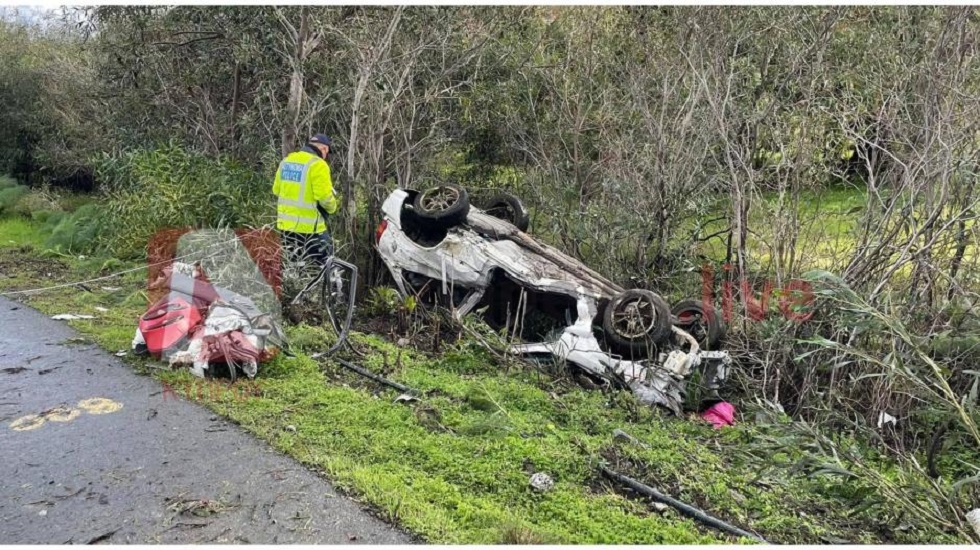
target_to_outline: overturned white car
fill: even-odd
[[[726,377],[731,362],[727,352],[716,350],[724,336],[724,328],[711,306],[692,300],[681,301],[672,310],[658,294],[644,289],[625,290],[575,259],[525,233],[528,223],[527,211],[516,197],[503,194],[488,201],[484,210],[471,207],[466,189],[451,184],[420,191],[398,189],[391,193],[382,206],[384,217],[376,232],[377,248],[403,296],[427,293],[441,295],[458,317],[485,307],[487,321],[496,326],[513,328],[523,343],[511,347],[514,353],[530,356],[550,355],[598,382],[617,382],[632,389],[645,403],[664,405],[679,414],[688,384],[696,378],[701,389],[713,395]]]

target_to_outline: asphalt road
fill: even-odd
[[[0,543],[144,543],[241,542],[256,543],[395,544],[412,542],[410,536],[378,519],[355,502],[337,494],[324,479],[197,404],[176,398],[152,378],[135,374],[118,359],[91,344],[71,343],[76,334],[62,322],[53,320],[24,305],[0,297]]]

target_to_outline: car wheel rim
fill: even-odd
[[[624,303],[613,313],[613,327],[622,337],[630,339],[637,339],[648,335],[654,329],[657,319],[657,314],[653,303],[643,298],[639,298]]]
[[[425,191],[421,198],[421,205],[423,209],[432,212],[440,212],[448,209],[458,202],[459,198],[459,194],[457,190],[450,187],[439,187]]]
[[[489,209],[487,213],[495,217],[513,222],[516,218],[516,214],[514,210],[507,205],[498,205]]]
[[[699,342],[706,342],[707,331],[704,323],[702,314],[694,311],[687,311],[679,314],[678,317],[680,326]]]

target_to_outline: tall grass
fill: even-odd
[[[114,155],[106,155],[96,160],[96,176],[108,198],[104,213],[107,221],[100,235],[99,245],[119,257],[137,257],[143,254],[147,243],[155,232],[164,228],[247,227],[261,226],[274,220],[274,209],[271,192],[271,175],[257,173],[228,158],[207,156],[184,148],[174,143],[169,143],[159,148],[136,150]]]

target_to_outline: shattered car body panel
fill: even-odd
[[[419,221],[411,219],[410,192],[400,189],[392,192],[383,205],[384,222],[378,233],[377,248],[380,256],[393,275],[399,291],[403,296],[412,294],[411,276],[421,276],[436,281],[444,295],[451,295],[461,288],[464,295],[454,307],[454,314],[460,317],[474,310],[497,282],[500,273],[524,290],[567,297],[568,308],[561,332],[542,341],[518,344],[511,347],[512,353],[528,356],[546,354],[598,376],[613,376],[623,380],[643,403],[665,406],[679,415],[688,379],[693,371],[700,368],[708,391],[717,389],[726,376],[731,360],[725,351],[702,351],[693,336],[676,326],[672,326],[671,345],[657,351],[656,357],[629,360],[603,347],[593,330],[601,306],[625,290],[559,250],[537,241],[508,222],[471,207],[463,223],[446,229],[444,233],[420,238],[417,233]]]
[[[622,289],[597,274],[587,278],[571,274],[552,262],[510,240],[499,240],[499,237],[520,233],[517,228],[503,221],[471,208],[467,220],[470,230],[460,229],[450,230],[443,239],[433,246],[426,246],[413,240],[403,231],[401,212],[408,194],[405,190],[395,190],[382,207],[389,228],[380,237],[377,247],[382,259],[395,276],[396,283],[404,294],[408,292],[400,275],[403,271],[415,272],[444,282],[479,291],[484,290],[490,285],[493,268],[500,268],[523,286],[544,292],[556,292],[573,297],[584,295],[597,299],[603,298]],[[552,253],[563,254],[553,248]],[[469,311],[460,311],[461,316]]]

